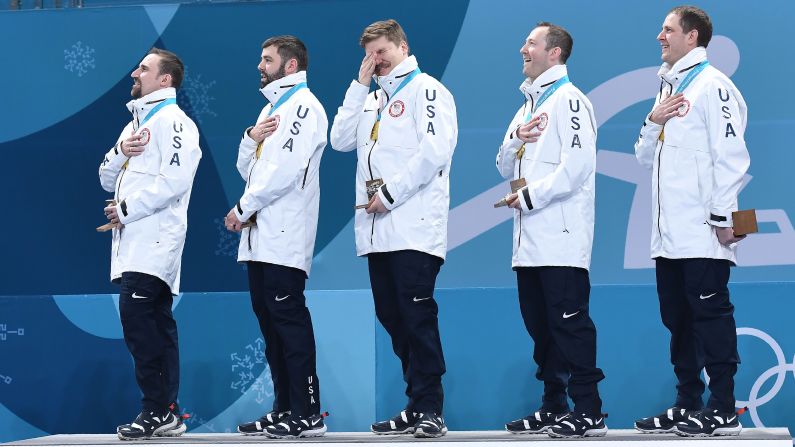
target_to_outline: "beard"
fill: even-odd
[[[131,90],[131,97],[134,99],[138,99],[142,97],[142,88],[141,84],[137,83],[134,83]]]
[[[265,79],[261,78],[260,83],[260,88],[264,88],[269,84],[273,82],[286,76],[285,69],[285,65],[284,62],[274,74],[270,74],[266,72],[262,72],[261,74]]]

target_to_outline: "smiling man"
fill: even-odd
[[[407,38],[401,26],[393,19],[370,24],[359,39],[365,53],[357,79],[352,82],[334,120],[331,132],[331,142],[334,149],[340,151],[357,150],[355,235],[357,255],[367,256],[376,315],[391,337],[394,351],[401,361],[408,399],[407,407],[392,419],[373,424],[371,430],[377,434],[413,433],[418,437],[440,437],[448,431],[442,416],[443,394],[441,379],[445,366],[437,320],[438,306],[433,296],[436,278],[446,255],[450,165],[457,138],[456,110],[452,95],[439,81],[420,71],[415,56],[410,56]],[[375,79],[378,89],[369,94],[371,78]]]
[[[540,410],[505,425],[508,432],[520,434],[546,433],[554,437],[603,436],[607,433],[597,383],[605,377],[596,364],[596,329],[589,315],[589,274],[594,226],[596,123],[591,104],[584,94],[569,81],[566,63],[572,51],[573,39],[564,28],[542,21],[533,29],[520,50],[526,79],[520,87],[525,100],[508,127],[496,160],[498,170],[504,178],[512,180],[513,193],[507,197],[507,204],[514,209],[513,266],[517,277],[520,311],[527,329],[534,342],[533,358],[538,366],[536,377],[545,384]],[[569,410],[566,390],[574,403],[574,412]]]
[[[134,99],[127,104],[133,119],[123,130],[114,147],[109,150],[99,168],[100,183],[105,190],[114,193],[115,204],[105,207],[105,213],[111,224],[116,225],[112,233],[111,280],[120,284],[119,309],[125,342],[134,360],[136,379],[142,393],[142,410],[133,423],[117,427],[117,434],[121,440],[149,439],[153,436],[178,436],[186,431],[176,404],[179,381],[179,359],[177,326],[172,314],[172,296],[179,293],[181,262],[187,227],[187,212],[193,181],[201,156],[198,129],[176,104],[176,89],[180,87],[184,72],[183,64],[174,53],[154,47],[131,74],[133,81],[131,95]]]
[[[671,333],[670,356],[677,379],[677,396],[673,406],[659,415],[635,421],[636,429],[648,433],[674,432],[686,436],[737,435],[742,430],[735,411],[734,378],[739,361],[734,313],[728,289],[730,266],[734,265],[736,244],[741,238],[735,237],[732,227],[732,212],[738,209],[738,194],[750,161],[744,138],[747,110],[742,96],[730,79],[708,63],[706,49],[712,37],[712,24],[706,12],[691,6],[680,6],[671,10],[665,19],[657,39],[661,46],[660,88],[652,111],[646,118],[635,146],[636,155],[641,165],[652,170],[653,200],[653,226],[651,238],[651,256],[655,259],[658,295],[662,320]],[[699,375],[705,366],[710,379],[711,396],[705,409],[702,399],[705,386]]]

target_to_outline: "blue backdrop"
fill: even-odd
[[[593,102],[599,124],[596,229],[591,280],[596,285],[592,307],[600,333],[599,361],[608,376],[604,383],[610,426],[628,427],[632,418],[652,411],[672,398],[673,377],[667,366],[666,337],[656,309],[649,253],[651,176],[635,162],[632,145],[655,92],[660,49],[655,39],[666,12],[677,3],[661,0],[640,8],[627,0],[548,4],[542,16],[521,0],[434,2],[411,0],[387,4],[356,1],[303,1],[145,6],[53,11],[0,11],[0,41],[5,42],[0,82],[0,177],[3,243],[0,294],[0,441],[55,432],[104,431],[133,414],[137,397],[128,356],[120,339],[113,285],[108,282],[110,238],[93,230],[105,219],[100,208],[107,195],[99,186],[95,169],[130,116],[123,104],[129,100],[130,72],[152,45],[174,50],[183,58],[188,72],[178,100],[200,126],[204,156],[195,180],[183,267],[183,300],[177,309],[183,346],[183,404],[195,414],[192,429],[221,432],[269,405],[269,386],[256,327],[245,297],[245,270],[234,262],[238,240],[224,230],[221,220],[244,187],[234,167],[239,137],[265,104],[258,90],[260,42],[274,34],[293,33],[305,41],[310,51],[309,84],[332,118],[364,55],[356,43],[364,25],[392,16],[402,23],[422,69],[443,81],[456,98],[460,132],[451,177],[450,253],[439,278],[443,338],[448,355],[447,414],[452,429],[492,428],[535,407],[540,389],[532,377],[531,345],[517,312],[511,260],[511,212],[490,205],[508,190],[494,167],[494,157],[505,127],[522,100],[518,87],[522,80],[519,49],[534,23],[545,19],[565,26],[576,39],[569,67],[572,80]],[[712,16],[716,34],[708,50],[712,62],[735,81],[750,108],[746,140],[753,160],[740,201],[741,208],[757,208],[761,232],[742,242],[733,276],[739,323],[771,335],[765,346],[759,334],[741,339],[743,361],[737,399],[746,400],[755,382],[773,365],[779,365],[757,393],[765,409],[744,424],[786,424],[774,411],[793,411],[792,390],[784,381],[795,339],[782,319],[791,312],[795,263],[795,233],[791,221],[795,206],[786,180],[795,161],[788,137],[795,120],[792,89],[770,90],[769,78],[794,72],[784,33],[795,17],[795,2],[769,1],[754,10],[754,27],[739,13],[746,3],[714,0],[699,3]],[[321,211],[313,271],[308,284],[318,326],[324,399],[335,416],[328,422],[334,430],[363,430],[374,416],[388,416],[402,405],[397,365],[371,312],[366,263],[354,255],[352,216],[355,156],[328,149],[321,163]],[[83,409],[99,406],[107,416],[91,424],[77,418]],[[643,343],[659,345],[653,356],[639,349]],[[780,358],[768,346],[772,339],[782,347]]]

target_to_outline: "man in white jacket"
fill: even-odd
[[[99,168],[100,183],[105,190],[114,193],[115,204],[105,208],[105,213],[111,224],[117,225],[112,234],[111,281],[120,284],[119,309],[125,341],[134,360],[136,379],[143,395],[141,412],[133,423],[119,426],[116,433],[123,440],[149,439],[153,436],[179,436],[186,430],[176,405],[179,382],[179,362],[177,326],[172,314],[172,296],[179,293],[181,259],[187,228],[187,212],[193,181],[201,156],[198,128],[176,104],[176,90],[182,82],[184,71],[183,64],[174,53],[154,48],[131,74],[134,81],[131,94],[134,99],[126,105],[134,117],[123,130],[114,147],[109,150]]]
[[[671,333],[670,354],[677,380],[677,397],[673,406],[659,415],[635,421],[637,430],[649,433],[674,431],[684,436],[738,435],[742,427],[735,413],[734,378],[739,360],[733,307],[729,298],[728,284],[730,267],[735,261],[735,243],[739,241],[732,231],[732,212],[738,209],[737,200],[743,177],[751,163],[743,136],[746,124],[746,105],[740,93],[728,78],[708,63],[706,49],[712,35],[712,24],[707,14],[698,8],[686,6],[671,9],[657,38],[662,48],[661,86],[652,111],[646,118],[635,146],[636,155],[641,165],[652,170],[653,200],[653,223],[650,254],[656,261],[657,286],[662,320]],[[701,398],[705,387],[699,375],[705,366],[710,379],[711,396],[705,409]]]
[[[261,92],[269,104],[262,109],[255,125],[245,130],[239,148],[237,167],[246,184],[244,193],[225,219],[229,231],[242,232],[237,261],[247,264],[252,305],[265,341],[265,355],[270,368],[275,394],[273,410],[257,420],[238,426],[238,431],[246,435],[264,435],[275,438],[322,436],[327,430],[320,412],[319,382],[316,373],[316,348],[311,318],[304,296],[305,282],[311,266],[317,227],[320,194],[319,169],[322,154],[327,142],[328,121],[323,107],[307,86],[308,55],[305,45],[295,36],[270,37],[263,43],[259,69],[261,76]]]
[[[524,60],[523,73],[527,78],[520,87],[525,99],[509,126],[497,156],[497,167],[503,177],[511,180],[518,190],[506,198],[509,206],[515,209],[512,265],[517,275],[520,310],[526,327],[535,344],[533,357],[539,367],[535,376],[545,384],[541,409],[523,418],[508,423],[505,428],[512,433],[546,433],[555,437],[605,436],[606,430],[597,383],[605,377],[596,364],[596,329],[589,315],[589,276],[594,222],[596,122],[591,104],[585,95],[569,81],[566,64],[574,43],[569,33],[557,25],[541,22],[532,30],[520,52]],[[574,403],[574,412],[569,412],[566,390]]]
[[[372,23],[363,32],[359,42],[366,52],[357,78],[352,82],[334,120],[331,132],[331,144],[338,151],[357,151],[355,233],[357,256],[367,256],[376,315],[391,337],[394,351],[401,361],[408,399],[407,407],[392,419],[373,424],[371,428],[375,434],[413,433],[418,437],[439,437],[448,432],[442,416],[443,396],[441,377],[446,370],[438,328],[438,307],[433,295],[436,278],[446,255],[450,165],[457,138],[456,110],[452,95],[439,81],[420,71],[414,56],[410,56],[406,34],[395,20]],[[371,78],[375,78],[379,89],[369,94]]]

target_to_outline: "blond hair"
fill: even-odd
[[[360,38],[359,43],[362,48],[368,43],[381,37],[386,37],[387,40],[393,43],[397,46],[400,46],[401,42],[405,42],[408,49],[408,41],[404,31],[398,22],[393,19],[386,20],[375,22],[365,28]]]

